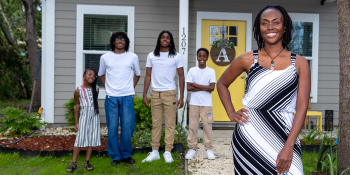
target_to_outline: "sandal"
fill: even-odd
[[[77,166],[76,162],[72,162],[66,170],[68,172],[73,172],[74,168],[75,170]]]
[[[87,171],[90,171],[94,169],[93,166],[88,162],[90,161],[86,161],[86,159],[84,165]]]

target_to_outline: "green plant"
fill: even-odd
[[[203,141],[203,138],[198,138],[197,143],[203,143],[204,139]]]
[[[148,128],[144,128],[146,129],[141,129],[135,130],[135,131],[132,138],[132,144],[134,148],[141,148],[148,147],[152,146],[150,144],[152,140],[152,133],[150,129]]]
[[[234,43],[230,40],[228,40],[226,47],[230,49],[234,48]],[[219,46],[221,39],[214,41],[213,44],[214,47],[218,48],[221,46]]]
[[[10,107],[8,107],[0,111],[0,114],[3,114],[4,116],[0,121],[1,128],[0,129],[0,133],[3,134],[9,130],[13,136],[18,136],[23,135],[30,132],[31,130],[35,130],[39,127],[42,127],[49,123],[43,122],[40,118],[36,119],[36,113],[32,113],[28,115],[23,115],[25,114],[25,110],[21,110],[16,108]]]
[[[70,98],[70,100],[63,105],[64,108],[66,113],[65,114],[65,119],[67,120],[68,124],[68,126],[74,126],[75,124],[74,109],[74,98],[72,98],[74,97]]]
[[[177,124],[175,128],[175,133],[174,135],[175,139],[175,143],[182,143],[184,148],[185,149],[189,149],[187,141],[187,130],[189,129],[188,124],[184,129],[181,124]]]
[[[311,131],[307,136],[304,132],[301,131],[301,135],[302,135],[304,139],[305,145],[310,145],[315,143],[314,139],[322,133],[316,131],[316,129],[314,129],[312,130]]]
[[[140,129],[142,129],[147,128],[152,129],[152,119],[151,108],[146,107],[143,103],[143,98],[140,97],[136,95],[134,97],[134,103],[135,117],[135,121],[136,125],[140,125]],[[151,103],[151,99],[149,98],[150,103]]]

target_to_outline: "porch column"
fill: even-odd
[[[42,70],[41,79],[41,106],[43,109],[41,117],[44,121],[50,123],[54,123],[54,87],[55,89],[54,82],[55,76],[54,72],[55,68],[55,0],[45,1],[47,0],[41,0],[42,4],[42,49],[41,66]]]
[[[189,0],[179,0],[179,52],[181,55],[183,59],[183,64],[184,74],[185,78],[187,76],[188,66],[188,34],[189,14]],[[182,117],[184,117],[183,125],[181,126],[185,127],[187,123],[187,106],[186,108],[178,109],[178,123],[182,123]],[[187,86],[185,82],[184,97],[183,96],[185,105],[187,98]],[[180,95],[180,88],[178,88],[178,98]],[[184,116],[181,115],[184,114]]]

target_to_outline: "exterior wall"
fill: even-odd
[[[135,6],[135,53],[139,56],[141,71],[141,77],[135,90],[137,95],[142,96],[143,91],[144,77],[146,73],[146,59],[149,52],[153,51],[160,31],[165,30],[171,31],[174,37],[176,43],[178,43],[179,29],[179,1],[139,0],[130,0],[126,1],[120,0],[101,0],[97,1],[89,0],[56,0],[55,20],[55,73],[54,116],[54,123],[66,123],[63,105],[65,103],[72,97],[75,89],[76,59],[76,16],[77,4],[94,5],[134,6]],[[101,124],[105,122],[104,100],[99,100]]]
[[[311,13],[320,15],[319,42],[319,55],[318,78],[318,98],[317,103],[312,103],[311,110],[323,112],[323,125],[324,123],[324,116],[325,110],[334,110],[334,126],[338,126],[339,102],[339,62],[338,27],[338,20],[337,7],[336,3],[326,3],[322,7],[319,0],[286,0],[282,1],[278,0],[229,0],[190,0],[189,11],[189,68],[196,66],[196,29],[197,11],[218,12],[252,13],[253,19],[253,23],[256,16],[261,9],[266,6],[278,4],[284,7],[290,13]],[[252,36],[252,49],[257,49],[257,44]]]

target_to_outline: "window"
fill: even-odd
[[[229,40],[235,45],[233,46],[237,46],[237,26],[224,26],[224,29],[223,26],[210,26],[210,34],[209,41],[210,45],[211,45],[220,38],[221,40],[224,33],[224,37],[226,40],[228,36],[229,38]]]
[[[292,41],[288,46],[291,51],[306,58],[309,64],[311,72],[311,92],[310,96],[312,96],[311,102],[317,103],[318,73],[318,49],[319,27],[319,14],[309,14],[293,13],[289,13],[290,16],[293,22]]]
[[[90,5],[77,5],[77,33],[76,44],[77,42],[76,51],[76,87],[82,84],[83,71],[86,69],[92,69],[98,72],[101,55],[110,51],[110,38],[113,33],[120,31],[127,33],[130,40],[130,46],[129,51],[134,52],[134,31],[135,11],[135,7],[125,6],[112,6]],[[98,77],[97,84],[100,88],[99,99],[105,99],[105,91],[101,81]]]

